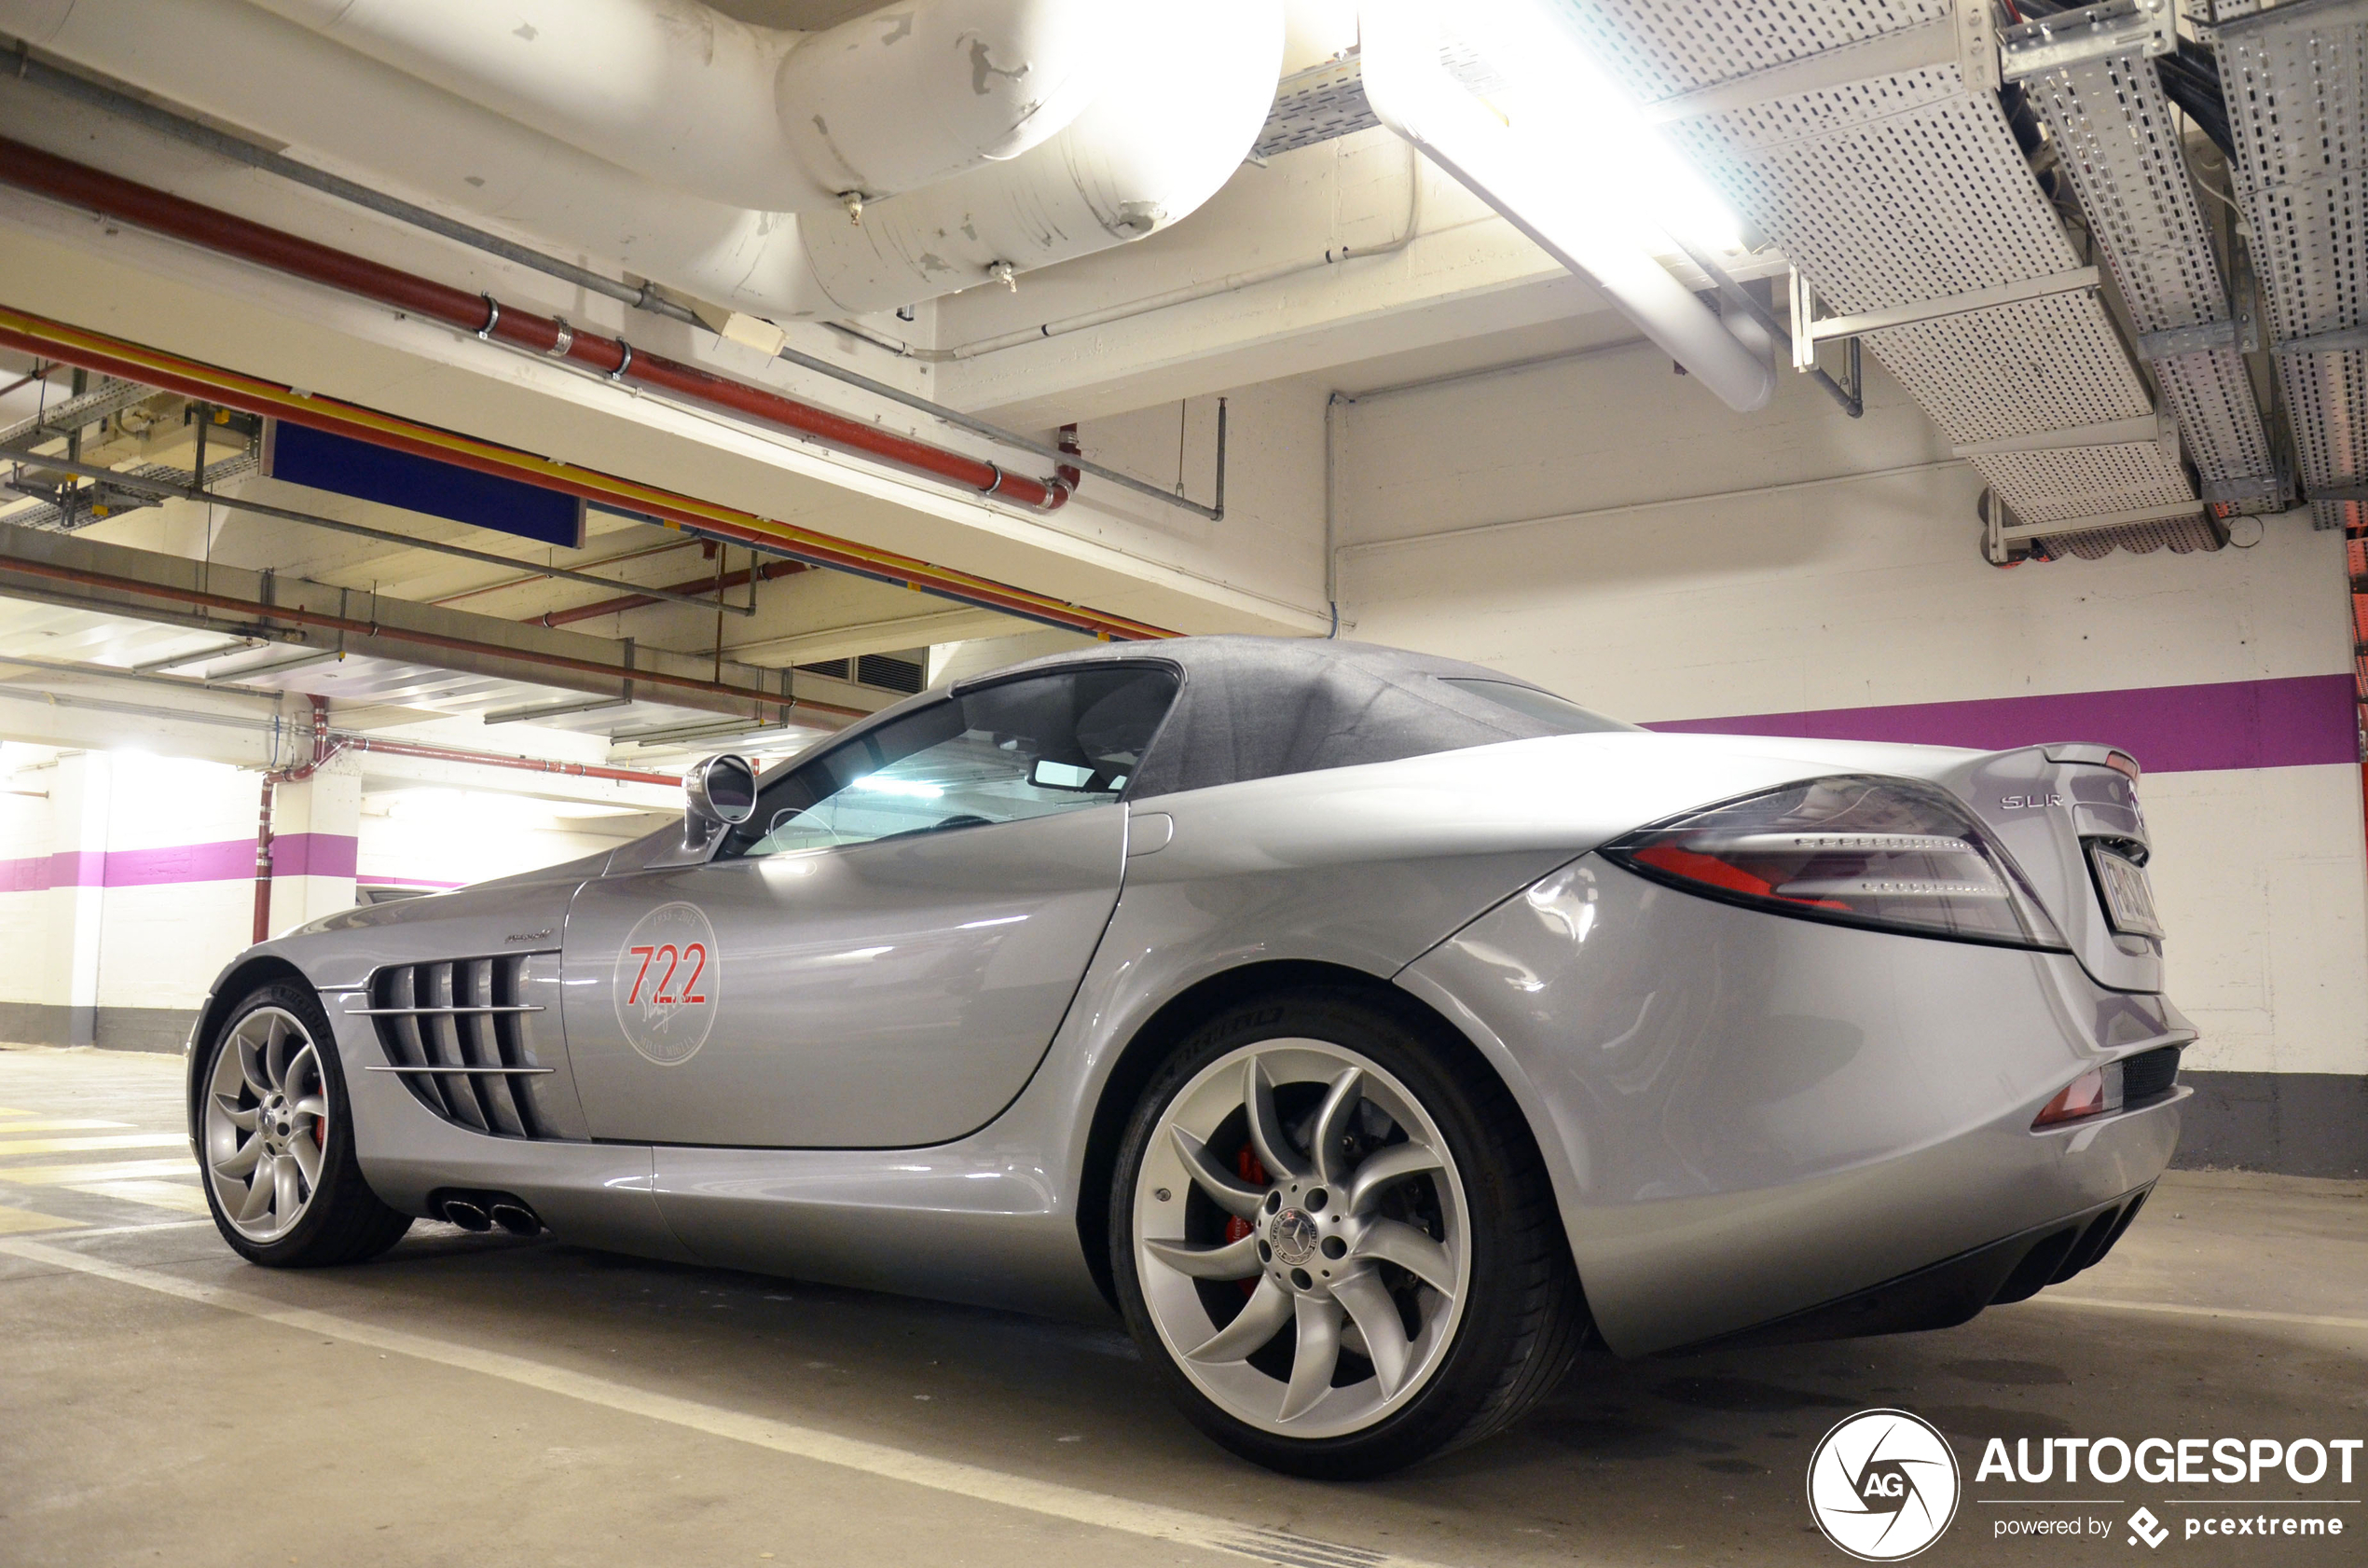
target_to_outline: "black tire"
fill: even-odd
[[[1345,1480],[1375,1477],[1486,1437],[1517,1419],[1562,1382],[1587,1337],[1590,1322],[1559,1212],[1526,1121],[1494,1073],[1464,1043],[1411,1006],[1349,989],[1305,989],[1240,1003],[1190,1036],[1148,1084],[1123,1135],[1109,1199],[1110,1262],[1120,1301],[1133,1337],[1189,1420],[1223,1447],[1263,1466],[1312,1479]],[[1470,1213],[1471,1273],[1462,1318],[1438,1369],[1409,1401],[1362,1430],[1329,1437],[1294,1438],[1240,1421],[1204,1393],[1179,1367],[1152,1322],[1139,1274],[1134,1235],[1135,1194],[1150,1138],[1169,1103],[1210,1064],[1243,1046],[1295,1037],[1330,1042],[1367,1056],[1410,1090],[1444,1135],[1462,1178]]]
[[[361,1262],[387,1251],[408,1231],[413,1217],[386,1205],[366,1185],[355,1154],[350,1097],[330,1022],[311,988],[293,980],[277,980],[255,988],[225,1013],[222,1024],[200,1046],[192,1109],[198,1127],[201,1161],[205,1158],[204,1117],[217,1062],[241,1023],[262,1009],[279,1009],[296,1017],[316,1046],[329,1112],[324,1130],[320,1179],[297,1221],[282,1234],[263,1242],[241,1233],[225,1211],[213,1174],[201,1168],[200,1177],[217,1230],[231,1247],[251,1262],[273,1268],[325,1267]]]

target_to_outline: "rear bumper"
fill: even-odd
[[[1809,1342],[1951,1327],[1968,1321],[1988,1307],[2026,1300],[2044,1287],[2068,1281],[2104,1258],[2133,1221],[2152,1190],[2152,1184],[2118,1199],[1999,1240],[1871,1287],[1769,1322],[1663,1353],[1688,1354],[1737,1347]]]
[[[1998,1294],[2023,1259],[2059,1231],[2150,1188],[2176,1148],[2182,1091],[2132,1109],[2034,1134],[2031,1121],[2055,1093],[2095,1064],[2192,1040],[2195,1033],[2161,997],[2102,991],[2066,956],[1860,930],[1741,909],[1655,886],[1590,856],[1509,900],[1402,972],[1397,981],[1455,1019],[1496,1063],[1527,1112],[1553,1179],[1588,1300],[1607,1344],[1624,1355],[1650,1354],[1782,1326],[1787,1337],[1868,1331],[1888,1314],[1906,1327],[1961,1321]],[[1907,1282],[1959,1264],[1954,1285],[1912,1307]]]

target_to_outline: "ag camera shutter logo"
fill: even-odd
[[[1956,1459],[1946,1439],[1929,1424],[1904,1410],[1879,1409],[1860,1412],[1838,1424],[1820,1441],[1810,1462],[1807,1489],[1812,1518],[1827,1539],[1848,1555],[1865,1561],[1888,1562],[1913,1557],[1939,1538],[1951,1522],[1960,1502],[1961,1478]]]

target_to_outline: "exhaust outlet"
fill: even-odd
[[[456,1198],[445,1201],[441,1206],[442,1217],[448,1222],[467,1231],[481,1233],[491,1231],[494,1221],[484,1207],[473,1201]]]
[[[539,1218],[520,1203],[503,1202],[494,1204],[486,1211],[491,1222],[509,1234],[523,1237],[534,1235],[543,1229]]]

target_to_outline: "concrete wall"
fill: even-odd
[[[0,967],[0,1040],[162,1051],[178,1051],[213,979],[252,940],[259,775],[227,764],[119,751],[64,750],[10,743],[0,749],[0,941],[19,960]],[[350,753],[307,779],[277,789],[269,929],[278,933],[355,903],[358,876],[378,886],[437,889],[583,857],[650,830],[647,816],[492,792],[420,786],[379,792],[367,811],[358,760]]]
[[[1337,473],[1342,635],[1449,653],[1500,667],[1635,722],[1726,720],[1774,733],[1860,735],[1989,746],[2088,737],[2126,745],[2148,766],[2141,791],[2153,828],[2171,994],[2204,1033],[2186,1064],[2198,1090],[2182,1158],[2324,1175],[2359,1174],[2368,1154],[2368,866],[2352,708],[2349,610],[2341,537],[2309,530],[2306,513],[2274,519],[2254,549],[1990,567],[1977,554],[1976,475],[1937,453],[1930,427],[1871,362],[1868,416],[1854,424],[1797,378],[1762,416],[1732,416],[1646,351],[1628,351],[1356,404],[1341,410]]]

